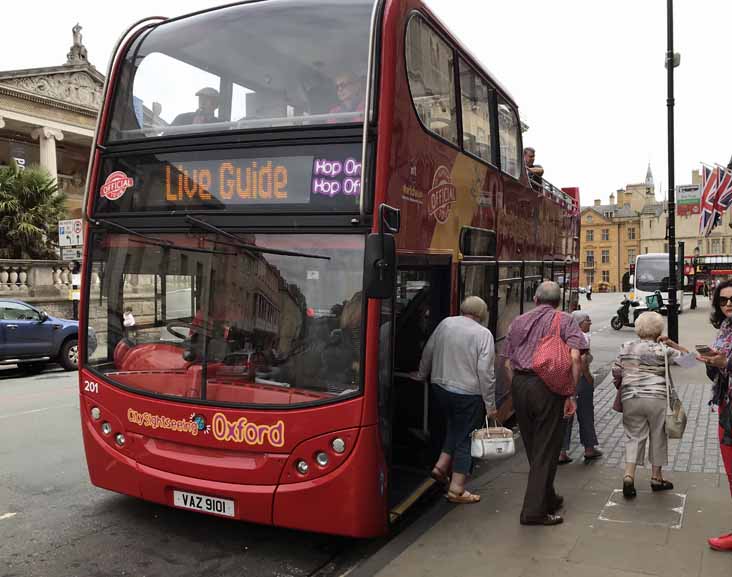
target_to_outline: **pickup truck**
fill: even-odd
[[[20,300],[0,298],[0,365],[14,364],[30,372],[40,372],[48,362],[57,362],[67,371],[76,370],[78,366],[78,321],[51,317],[46,312]],[[96,349],[96,338],[91,332],[89,342],[91,349]]]

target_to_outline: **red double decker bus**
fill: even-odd
[[[135,24],[122,39],[111,61],[89,178],[81,321],[96,336],[97,346],[81,352],[80,387],[83,436],[91,481],[97,486],[166,505],[264,524],[361,537],[379,536],[405,508],[429,488],[432,459],[439,450],[441,425],[424,386],[409,380],[432,329],[468,295],[481,295],[490,305],[489,325],[499,346],[512,318],[530,308],[537,283],[549,277],[563,284],[566,308],[577,300],[578,191],[563,192],[544,182],[530,183],[522,161],[522,133],[516,103],[418,0],[266,0],[235,4],[169,20],[154,19]],[[508,389],[499,374],[501,411],[511,413]]]

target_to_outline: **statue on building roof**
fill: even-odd
[[[68,65],[87,64],[87,50],[82,43],[82,36],[81,32],[82,28],[78,23],[72,28],[73,40],[73,44],[70,51],[67,55],[67,60],[66,64]]]

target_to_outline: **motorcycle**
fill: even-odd
[[[630,307],[636,308],[641,304],[637,301],[632,301],[625,296],[619,309],[617,310],[617,314],[611,320],[611,325],[613,329],[620,330],[625,326],[634,327],[635,317],[638,316],[634,314],[633,322],[630,321]]]

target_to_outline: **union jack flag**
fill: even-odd
[[[699,234],[705,236],[709,235],[713,226],[715,218],[715,202],[719,181],[719,171],[717,167],[713,168],[702,164],[702,181],[701,210],[699,230]]]
[[[719,167],[720,173],[720,183],[718,187],[717,198],[715,205],[718,209],[718,213],[721,221],[721,216],[732,204],[732,171],[723,167]]]

